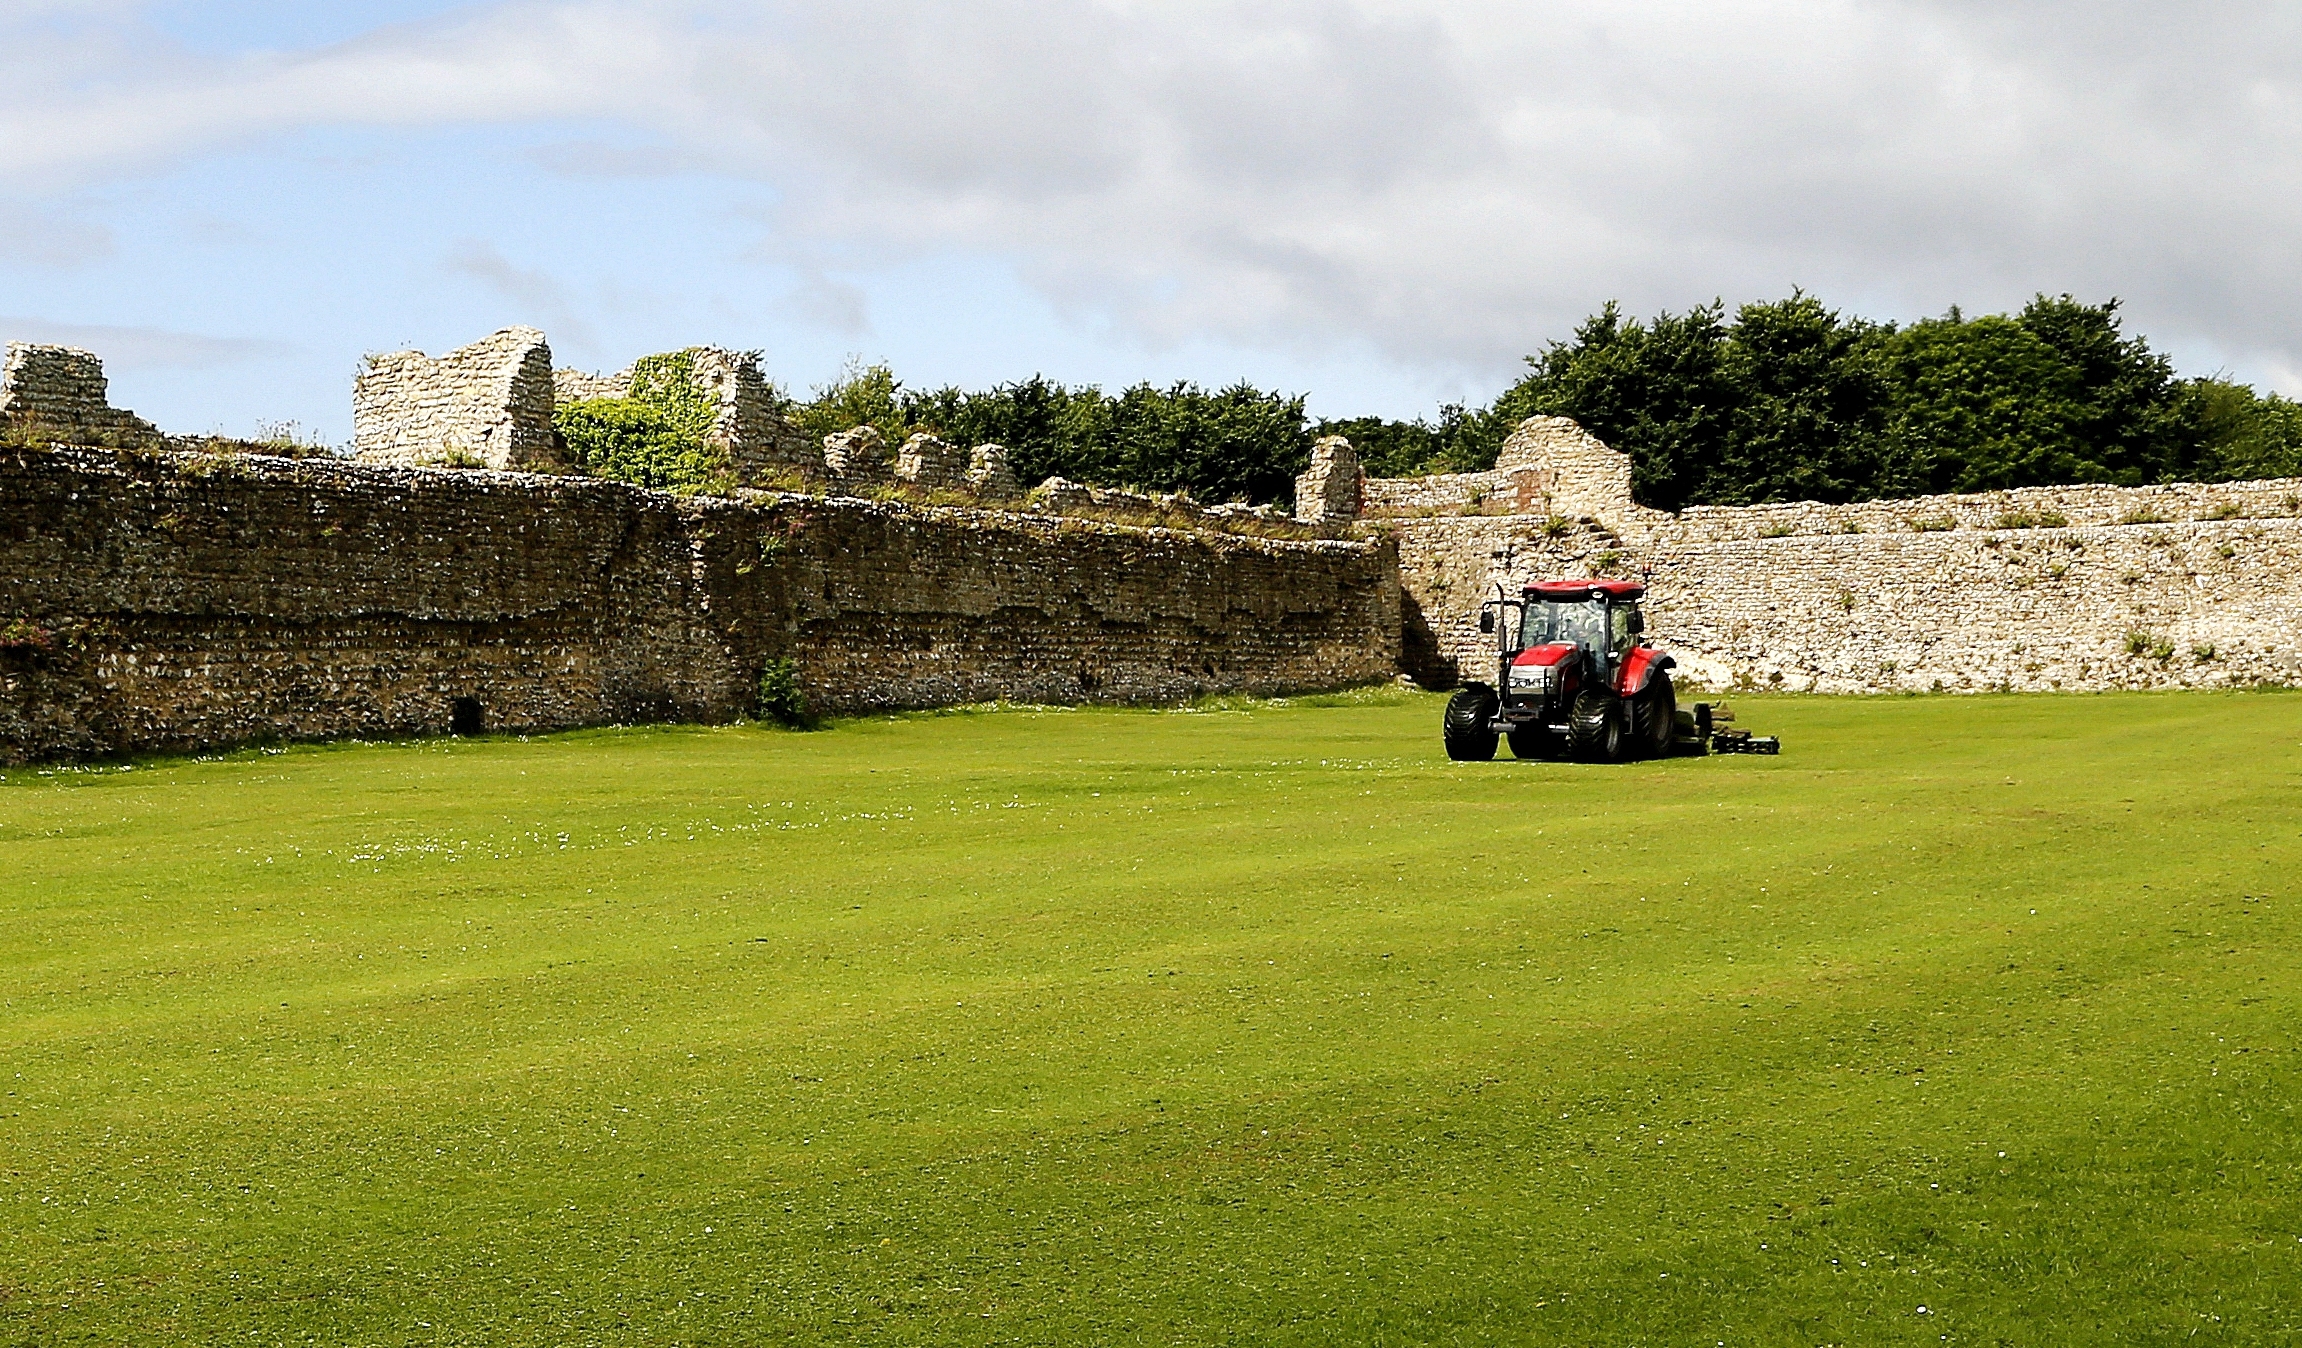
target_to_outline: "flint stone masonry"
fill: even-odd
[[[766,663],[788,658],[812,704],[832,713],[1008,698],[1052,702],[1174,700],[1214,691],[1326,688],[1386,678],[1396,665],[1400,589],[1389,543],[1240,538],[1006,512],[745,492],[734,498],[682,498],[597,479],[231,456],[54,449],[0,453],[0,762],[207,747],[267,739],[442,733],[459,698],[478,700],[487,729],[513,731],[639,720],[725,721],[746,711]]]
[[[996,444],[978,445],[971,453],[965,484],[976,495],[988,501],[1009,500],[1021,494],[1011,468],[1007,448]]]
[[[162,439],[155,426],[127,411],[112,408],[108,401],[108,382],[99,357],[78,348],[11,341],[0,364],[0,424],[66,443],[97,444],[136,448],[156,447]]]
[[[543,333],[533,328],[511,327],[435,359],[413,350],[373,356],[354,381],[354,452],[363,463],[407,466],[452,463],[466,456],[492,469],[552,467],[561,463],[551,420],[555,394],[550,350]]]
[[[1455,514],[1420,508],[1364,525],[1400,540],[1404,659],[1407,671],[1429,686],[1492,676],[1493,640],[1475,629],[1480,600],[1533,579],[1597,576],[1647,579],[1650,638],[1677,654],[1687,675],[1712,687],[1750,686],[1833,692],[2207,687],[2302,681],[2302,480],[2125,488],[2087,485],[1839,505],[1808,503],[1656,512],[1629,502],[1627,470],[1592,452],[1595,441],[1548,426],[1524,438],[1515,465],[1492,474],[1369,483],[1369,498],[1393,502],[1456,499]],[[1461,478],[1504,479],[1537,473],[1512,514],[1483,514],[1460,494]]]
[[[1652,513],[1631,500],[1629,456],[1605,445],[1568,418],[1544,416],[1525,419],[1503,445],[1495,470],[1400,479],[1369,479],[1362,485],[1363,513],[1372,517],[1475,513],[1633,519]]]
[[[1308,470],[1296,478],[1295,517],[1301,522],[1314,523],[1353,519],[1360,513],[1363,474],[1356,454],[1346,437],[1334,436],[1318,439],[1313,446]]]
[[[823,466],[836,482],[858,488],[891,480],[892,468],[885,439],[875,426],[865,425],[829,434],[823,440]]]
[[[910,435],[897,455],[892,473],[897,480],[924,488],[956,488],[966,485],[969,466],[969,454],[958,446],[925,432]]]

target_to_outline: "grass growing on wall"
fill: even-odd
[[[717,1343],[2265,1343],[2289,1334],[2302,1265],[2294,1005],[2302,990],[2302,696],[2174,695],[1738,700],[1744,725],[1785,736],[1785,755],[1600,767],[1443,761],[1435,697],[1388,695],[1172,711],[1007,711],[844,722],[813,736],[756,728],[639,730],[323,749],[0,777],[0,1342]]]

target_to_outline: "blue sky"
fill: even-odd
[[[1808,290],[1879,318],[2012,307],[2037,290],[2123,298],[2131,321],[2197,374],[2219,370],[2292,393],[2302,386],[2302,274],[2290,243],[2302,222],[2302,28],[2290,7],[1932,3],[1682,4],[991,1],[973,4],[566,0],[356,5],[17,0],[0,26],[0,336],[72,341],[105,355],[116,399],[176,431],[243,433],[290,420],[337,442],[348,436],[350,374],[363,352],[412,346],[436,352],[518,321],[545,329],[561,364],[600,369],[694,342],[763,349],[771,374],[797,391],[830,379],[849,356],[890,360],[908,382],[1248,380],[1310,395],[1315,413],[1425,415],[1446,399],[1486,400],[1532,352],[1609,298],[1641,313]]]

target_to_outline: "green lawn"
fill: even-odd
[[[2302,694],[1747,699],[1742,724],[1784,735],[1785,754],[1603,767],[1443,760],[1436,698],[1380,693],[1231,710],[988,712],[847,722],[820,733],[681,728],[323,748],[3,775],[0,818],[0,1343],[1996,1344],[2301,1341]]]

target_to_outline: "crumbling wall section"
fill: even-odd
[[[0,422],[20,436],[62,443],[136,448],[158,446],[161,438],[156,427],[127,411],[109,406],[108,383],[100,358],[79,348],[10,341],[0,362]]]
[[[762,493],[687,499],[602,480],[216,455],[19,450],[0,452],[0,761],[208,747],[265,739],[442,733],[468,698],[493,730],[528,730],[638,720],[724,721],[746,712],[767,661],[790,659],[812,701],[833,712],[984,699],[1153,701],[1215,691],[1329,687],[1386,677],[1396,663],[1399,575],[1389,544],[1235,538],[989,511]]]
[[[371,356],[354,382],[354,453],[364,463],[405,466],[471,463],[496,470],[557,466],[560,459],[553,430],[554,378],[550,350],[542,332],[530,327],[511,327],[435,359],[415,350]]]

